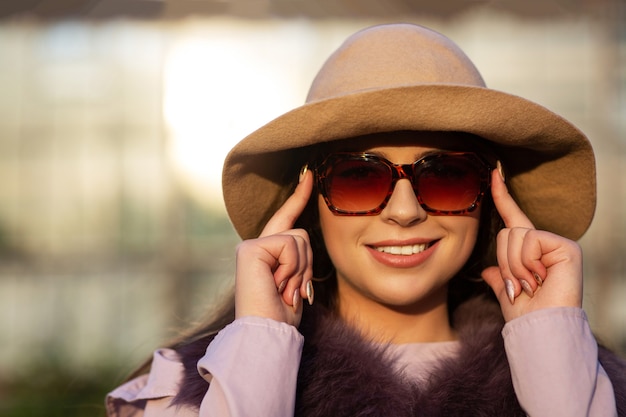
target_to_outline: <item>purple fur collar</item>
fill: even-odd
[[[454,314],[454,324],[461,342],[460,357],[443,361],[427,386],[410,385],[402,380],[385,358],[384,349],[367,343],[355,331],[330,314],[317,311],[305,316],[301,329],[305,339],[297,391],[296,416],[316,417],[415,416],[524,416],[513,389],[510,372],[500,332],[504,324],[498,305],[484,298],[467,301]],[[611,355],[615,362],[609,375],[621,384],[616,395],[621,416],[624,412],[626,381],[626,363]]]
[[[387,362],[383,350],[375,348],[361,339],[356,332],[321,308],[307,307],[300,330],[306,337],[299,374],[297,390],[296,416],[315,417],[340,417],[467,416],[524,416],[513,389],[508,365],[500,332],[504,323],[498,305],[484,298],[476,298],[458,307],[454,315],[454,324],[461,341],[461,350],[458,359],[443,361],[427,387],[412,386],[402,382],[400,377]],[[177,349],[183,361],[185,372],[180,391],[174,401],[175,405],[198,409],[207,389],[207,383],[197,372],[197,362],[205,354],[206,346],[212,341],[213,335]],[[613,385],[619,416],[626,416],[626,361],[604,348],[600,347],[599,358]]]

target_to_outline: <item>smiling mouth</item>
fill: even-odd
[[[375,247],[376,251],[395,255],[402,255],[407,256],[417,254],[422,252],[432,246],[433,242],[428,243],[418,244],[411,245],[393,246],[381,246]]]

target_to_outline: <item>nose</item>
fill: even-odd
[[[380,214],[381,218],[385,221],[395,223],[404,227],[417,224],[427,219],[427,212],[420,206],[412,186],[409,180],[405,179],[399,179],[395,185],[393,192],[386,206]]]

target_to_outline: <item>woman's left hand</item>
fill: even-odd
[[[509,193],[499,170],[493,170],[491,190],[495,206],[506,226],[499,233],[497,239],[497,259],[498,265],[487,268],[483,271],[482,276],[496,294],[502,309],[505,320],[509,321],[524,314],[541,309],[561,306],[582,307],[582,251],[577,243],[561,236],[545,231],[537,230]]]

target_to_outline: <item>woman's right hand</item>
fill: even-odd
[[[312,192],[313,182],[313,174],[307,170],[301,177],[300,181],[294,192],[276,212],[268,222],[258,238],[242,241],[236,249],[235,298],[235,312],[236,318],[247,316],[259,316],[298,326],[301,319],[303,299],[308,298],[312,303],[312,251],[308,234],[305,230],[292,228],[306,206]],[[307,285],[309,290],[307,295]]]

